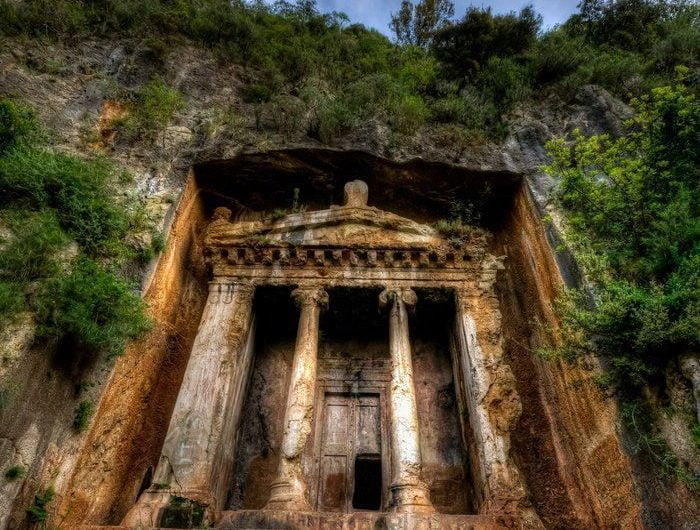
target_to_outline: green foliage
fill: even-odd
[[[53,499],[55,495],[54,488],[50,486],[35,495],[33,504],[26,509],[30,522],[35,523],[42,523],[48,518],[47,506]]]
[[[415,3],[403,0],[398,12],[392,14],[390,26],[396,38],[399,43],[424,47],[429,45],[435,33],[450,23],[450,19],[454,16],[454,3],[450,0],[421,0]]]
[[[597,44],[606,44],[623,49],[643,51],[648,49],[665,31],[665,20],[672,10],[682,9],[682,2],[663,0],[584,0],[580,5],[581,12],[569,22],[569,26],[575,31],[582,33],[589,40]]]
[[[12,481],[19,480],[25,476],[26,472],[25,468],[19,465],[15,465],[7,469],[4,474],[6,481]]]
[[[126,282],[91,259],[84,258],[79,260],[68,274],[62,275],[48,282],[39,300],[39,313],[43,323],[39,329],[39,336],[59,343],[62,351],[69,351],[74,348],[78,350],[103,351],[112,354],[119,354],[128,340],[135,338],[149,328],[149,321],[144,315],[144,306],[138,294],[134,292]]]
[[[490,8],[484,9],[470,7],[461,21],[438,32],[435,36],[433,44],[433,52],[443,66],[448,77],[456,79],[460,79],[479,71],[492,57],[515,58],[529,48],[535,41],[537,33],[541,25],[541,17],[535,13],[530,5],[521,10],[520,14],[493,15]]]
[[[440,219],[435,225],[435,229],[442,235],[447,238],[451,245],[456,247],[460,247],[475,234],[479,230],[474,226],[466,223],[460,218],[455,218],[451,219]]]
[[[622,403],[620,414],[625,425],[632,436],[633,443],[632,448],[633,453],[641,453],[655,463],[666,478],[674,478],[684,483],[696,491],[700,490],[700,477],[690,472],[678,462],[677,458],[669,447],[657,426],[654,409],[639,398]]]
[[[693,443],[696,449],[700,450],[700,423],[696,422],[691,428],[691,432]]]
[[[123,242],[129,228],[130,221],[128,213],[114,201],[114,191],[111,187],[113,176],[111,166],[102,159],[86,160],[40,148],[12,148],[0,158],[0,207],[25,208],[31,210],[52,209],[63,230],[75,239],[88,254],[96,256],[128,256],[129,252]]]
[[[94,405],[91,401],[83,400],[79,404],[74,411],[74,416],[73,427],[78,433],[82,433],[88,428],[90,420],[94,412]]]
[[[429,116],[430,112],[423,99],[415,95],[403,95],[393,103],[389,112],[389,119],[394,129],[404,134],[413,134],[425,123]]]
[[[628,125],[628,135],[615,139],[603,135],[588,137],[576,134],[570,143],[558,139],[549,145],[553,163],[545,169],[561,181],[559,199],[567,214],[568,239],[594,286],[593,304],[581,293],[571,293],[562,301],[564,340],[564,349],[573,354],[591,349],[610,358],[612,382],[625,391],[635,391],[660,375],[663,368],[676,354],[699,346],[700,307],[700,153],[697,148],[700,119],[700,105],[688,88],[679,83],[675,86],[655,89],[650,97],[636,103],[637,115]]]
[[[14,101],[7,99],[2,99],[0,102],[0,156],[5,151],[30,139],[37,129],[36,121],[30,110]]]
[[[58,270],[58,264],[56,260],[56,253],[67,244],[68,240],[61,228],[53,211],[36,212],[2,211],[2,221],[9,227],[13,237],[0,248],[0,280],[7,282],[27,283],[44,277],[53,276]]]
[[[140,138],[163,129],[169,124],[176,113],[184,107],[184,103],[181,94],[176,90],[170,87],[160,79],[154,79],[141,87],[128,107],[128,114],[115,125],[120,128],[131,138]]]
[[[74,0],[28,0],[19,4],[11,0],[0,0],[0,34],[75,39],[120,35],[137,36],[157,59],[166,55],[172,43],[188,41],[213,49],[222,60],[246,65],[249,83],[240,90],[243,101],[255,104],[256,127],[271,127],[288,137],[303,131],[328,143],[370,119],[382,120],[406,135],[415,132],[426,121],[457,123],[501,139],[506,132],[504,116],[519,102],[554,86],[569,94],[583,84],[596,83],[629,99],[670,81],[676,66],[700,67],[700,7],[688,2],[652,0],[586,0],[578,13],[562,26],[540,35],[541,19],[529,5],[517,13],[493,15],[489,9],[469,8],[460,20],[453,22],[453,4],[449,1],[404,2],[392,19],[399,46],[376,31],[353,24],[341,13],[320,14],[313,1],[279,2],[255,2],[212,0],[164,2],[160,0],[101,0],[97,3]],[[146,139],[170,122],[183,105],[181,95],[157,77],[135,93],[127,105],[129,113],[118,122],[125,139]],[[0,150],[12,133],[0,129]],[[457,85],[447,93],[440,87],[451,81]],[[16,109],[6,105],[0,114],[16,114]]]
[[[161,521],[162,526],[172,528],[194,528],[199,527],[204,523],[205,506],[193,500],[177,496],[171,496],[170,501],[163,511],[163,515]]]
[[[593,51],[583,38],[569,35],[563,29],[555,29],[538,40],[534,47],[527,52],[528,59],[534,80],[537,84],[542,85],[563,79],[575,72],[593,56]]]
[[[147,327],[143,304],[117,270],[125,264],[138,258],[141,251],[128,243],[130,233],[146,225],[140,211],[127,208],[114,199],[116,192],[115,176],[112,167],[104,160],[83,160],[53,151],[41,145],[33,146],[26,139],[39,137],[31,109],[0,99],[0,109],[12,109],[0,114],[0,129],[13,132],[6,149],[0,155],[0,254],[0,323],[7,324],[20,312],[27,310],[36,313],[40,338],[53,340],[61,346],[61,353],[118,353],[125,343]]]

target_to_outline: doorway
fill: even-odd
[[[380,395],[371,393],[357,394],[326,392],[323,397],[323,402],[320,435],[319,473],[317,509],[321,511],[334,512],[347,512],[363,510],[380,510],[382,506],[383,487],[384,479],[382,469],[382,415]]]

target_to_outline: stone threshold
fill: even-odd
[[[508,515],[452,515],[435,513],[431,514],[372,512],[339,513],[321,512],[293,512],[262,510],[223,511],[215,528],[235,530],[406,530],[482,530],[525,529],[524,523],[520,518]],[[79,530],[126,530],[134,527],[83,525]],[[148,530],[143,527],[138,527],[142,530]]]
[[[522,528],[521,520],[511,516],[487,515],[462,515],[376,512],[335,513],[325,512],[290,512],[259,510],[224,511],[216,527],[235,530],[276,530],[280,529],[327,530],[487,530]]]

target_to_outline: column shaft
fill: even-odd
[[[277,476],[271,487],[271,495],[266,510],[307,511],[311,509],[307,497],[307,488],[303,477],[301,457],[312,428],[317,366],[317,356],[319,332],[319,319],[321,310],[327,306],[329,296],[322,288],[297,288],[293,293],[293,297],[301,309],[285,413],[284,428],[280,459]]]
[[[407,306],[413,306],[416,302],[416,295],[411,289],[384,290],[380,296],[380,304],[389,306],[390,348],[392,368],[392,380],[390,390],[391,414],[392,481],[391,486],[391,509],[400,512],[430,512],[435,511],[429,499],[429,493],[421,478],[422,465],[418,416],[413,373]]]
[[[470,429],[476,455],[473,465],[476,495],[480,513],[508,512],[513,513],[527,510],[526,495],[520,474],[509,456],[510,446],[510,432],[514,427],[521,413],[521,403],[517,393],[515,379],[509,366],[504,362],[501,329],[501,315],[493,288],[498,262],[485,264],[481,280],[475,288],[456,290],[456,327],[455,331],[458,377],[462,379]]]
[[[157,526],[172,495],[184,498],[206,508],[208,517],[215,511],[223,509],[233,470],[234,447],[245,388],[253,358],[253,328],[252,305],[254,288],[250,285],[211,283],[209,294],[171,419],[159,462],[153,480],[154,487],[144,493],[124,520],[124,524]]]

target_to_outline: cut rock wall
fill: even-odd
[[[141,339],[131,344],[116,362],[92,423],[92,427],[85,439],[71,481],[60,499],[57,520],[68,526],[80,523],[118,524],[138,496],[144,476],[157,465],[169,421],[206,298],[206,276],[200,259],[199,232],[203,227],[204,213],[195,185],[191,180],[184,191],[169,234],[167,245],[144,296],[154,323],[153,329]]]
[[[562,285],[561,276],[527,188],[523,187],[517,196],[509,221],[496,243],[496,252],[506,256],[505,268],[497,286],[500,297],[507,358],[515,375],[523,410],[513,436],[513,456],[523,472],[535,507],[546,526],[556,528],[576,528],[609,527],[638,528],[642,526],[641,501],[634,483],[630,461],[622,448],[622,439],[619,433],[615,402],[604,395],[594,382],[596,367],[591,359],[572,366],[562,360],[547,361],[537,356],[536,349],[551,344],[549,330],[558,325],[553,310],[554,299]]]

